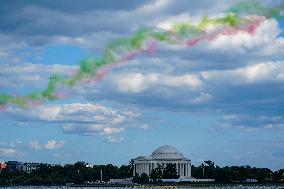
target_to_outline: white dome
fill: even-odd
[[[184,159],[183,153],[182,155],[175,147],[167,145],[163,145],[165,146],[162,146],[156,149],[152,154],[152,158],[155,159]]]

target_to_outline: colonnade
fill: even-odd
[[[139,175],[143,174],[141,173],[146,173],[149,177],[152,170],[158,167],[158,164],[162,166],[162,168],[164,168],[170,163],[175,165],[179,176],[182,177],[191,177],[191,165],[190,160],[188,161],[175,161],[171,162],[159,161],[140,161],[134,162],[133,176],[135,176],[136,172]]]

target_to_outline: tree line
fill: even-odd
[[[99,181],[101,178],[101,169],[103,174],[103,181],[107,182],[111,179],[126,178],[132,177],[133,173],[133,161],[130,161],[128,165],[123,165],[119,167],[111,164],[105,165],[95,165],[91,167],[85,162],[78,162],[74,164],[68,164],[63,166],[59,165],[39,164],[36,169],[29,173],[21,171],[10,172],[4,169],[0,174],[0,185],[64,185],[67,183],[81,184],[87,181]],[[208,160],[198,166],[192,166],[191,169],[192,177],[197,178],[215,179],[215,182],[222,183],[231,183],[242,182],[246,179],[255,179],[260,183],[265,183],[284,182],[284,169],[273,171],[267,168],[258,168],[247,166],[232,166],[220,167],[216,165],[212,161]],[[145,183],[154,182],[158,183],[162,181],[162,179],[169,179],[178,178],[179,176],[174,164],[169,164],[163,169],[160,165],[156,168],[152,170],[149,176],[146,174],[139,175],[137,174],[133,177],[133,181],[137,183]]]
[[[237,183],[246,182],[248,178],[250,181],[254,180],[255,182],[262,183],[273,183],[284,182],[284,169],[281,169],[273,172],[273,171],[267,168],[258,168],[247,166],[227,166],[222,168],[215,165],[213,161],[208,160],[203,163],[199,166],[195,167],[193,164],[191,167],[191,173],[192,177],[199,179],[215,179],[215,183]],[[160,166],[152,170],[149,177],[144,173],[140,175],[135,174],[134,181],[138,183],[144,183],[155,182],[157,183],[162,182],[162,179],[171,179],[178,178],[179,176],[176,169],[174,164],[168,164],[164,169]]]
[[[128,178],[132,176],[131,167],[133,165],[123,165],[119,167],[115,166],[111,164],[103,165],[95,165],[91,167],[87,166],[88,164],[84,162],[78,162],[74,164],[68,164],[63,166],[59,165],[39,164],[35,170],[29,173],[22,171],[16,171],[10,172],[4,169],[0,174],[0,185],[60,185],[64,185],[68,183],[82,184],[87,181],[100,181],[101,177],[101,170],[103,174],[103,181],[108,181],[114,178]]]
[[[273,171],[267,168],[261,168],[251,167],[247,165],[245,166],[228,166],[222,167],[222,168],[216,165],[215,165],[213,161],[207,160],[209,161],[204,161],[201,165],[196,167],[192,165],[192,177],[198,178],[202,178],[215,179],[215,182],[227,183],[238,182],[242,182],[246,180],[247,179],[255,179],[259,183],[283,182],[284,182],[284,169],[281,169],[273,172]]]

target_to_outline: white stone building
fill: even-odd
[[[180,178],[190,178],[191,176],[191,160],[184,157],[184,155],[178,151],[175,147],[167,145],[165,145],[158,148],[149,156],[141,156],[134,159],[134,166],[133,175],[134,177],[136,172],[139,176],[143,173],[145,173],[149,176],[152,170],[158,167],[158,163],[159,164],[164,168],[170,163],[175,165]]]

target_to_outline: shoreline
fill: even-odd
[[[280,187],[284,189],[284,183],[225,183],[183,183],[179,184],[173,183],[174,184],[168,183],[161,184],[163,183],[159,184],[133,184],[131,185],[121,184],[78,184],[70,185],[70,187],[107,187],[105,188],[114,187],[134,188],[188,188],[193,187],[191,188],[198,187],[216,187],[235,186],[271,186]]]
[[[178,188],[185,188],[206,187],[216,187],[237,186],[263,186],[270,187],[268,186],[275,187],[279,187],[279,189],[284,189],[284,183],[179,183],[181,184],[173,183],[160,183],[158,184],[80,184],[60,185],[4,185],[0,186],[0,188],[13,187],[71,187],[69,188],[74,187],[74,188],[79,187],[84,187],[111,188],[109,187],[118,188],[163,188],[167,189]]]

